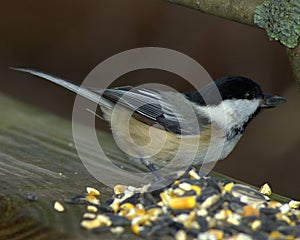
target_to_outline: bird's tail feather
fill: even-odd
[[[34,75],[52,82],[65,88],[79,95],[92,101],[105,107],[110,108],[110,105],[105,101],[101,100],[100,96],[99,94],[88,89],[82,87],[76,83],[62,79],[62,78],[55,76],[49,74],[38,70],[26,68],[12,67],[10,68],[17,71],[25,72]]]

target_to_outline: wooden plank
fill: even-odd
[[[90,175],[78,157],[72,139],[71,123],[63,119],[33,108],[0,94],[0,203],[0,239],[99,239],[100,235],[85,230],[80,227],[80,220],[85,210],[85,206],[65,204],[66,212],[59,213],[53,209],[54,201],[64,199],[75,194],[85,193],[86,186],[91,186],[101,190],[101,199],[106,199],[112,196],[112,190],[99,182]],[[111,136],[101,132],[101,137],[105,139],[105,147],[109,148],[112,143]],[[109,233],[101,233],[101,239],[115,239],[115,236]],[[30,202],[27,197],[28,192],[34,194],[38,197],[37,201]],[[130,233],[125,233],[125,239],[139,239]],[[116,155],[120,154],[116,150]]]

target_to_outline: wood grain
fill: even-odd
[[[116,239],[111,233],[92,233],[80,228],[80,222],[82,215],[85,211],[85,206],[63,203],[67,211],[60,213],[53,209],[54,201],[58,200],[62,202],[66,198],[73,195],[85,193],[86,186],[91,186],[101,190],[101,199],[106,199],[112,196],[112,190],[100,183],[89,174],[78,157],[72,139],[71,123],[60,118],[25,105],[0,94],[0,222],[0,239],[12,240],[23,239]],[[105,148],[110,148],[112,141],[111,137],[104,133],[100,133],[105,140]],[[29,201],[27,197],[28,192],[34,194],[38,197],[37,201]],[[123,237],[127,239],[139,239],[128,231]],[[119,156],[120,152],[113,149],[109,152]]]

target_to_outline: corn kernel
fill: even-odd
[[[100,205],[100,200],[98,199],[93,195],[87,195],[85,198],[87,202],[88,202],[95,205]]]
[[[173,198],[169,200],[168,205],[173,209],[191,209],[195,207],[196,205],[196,198],[193,196],[186,196],[188,197]]]
[[[114,193],[117,194],[121,194],[125,192],[125,190],[129,187],[125,185],[121,185],[119,184],[115,186],[114,189]]]
[[[192,185],[191,189],[194,190],[197,196],[201,194],[201,187],[200,187],[196,185]]]
[[[259,192],[265,195],[270,196],[272,192],[271,189],[271,188],[266,182],[264,185],[260,187]]]
[[[247,205],[243,207],[244,213],[243,212],[243,217],[250,216],[259,216],[259,211],[255,208],[249,205]]]
[[[86,190],[89,195],[98,196],[100,196],[100,191],[97,190],[97,189],[89,187],[87,187]]]
[[[223,188],[225,192],[230,192],[232,188],[234,185],[234,183],[232,182],[230,182],[226,184]]]
[[[54,209],[59,212],[64,212],[65,210],[64,206],[58,201],[55,201],[54,205]]]
[[[93,206],[94,205],[90,205],[88,206],[87,207],[87,211],[91,213],[96,213],[98,211],[97,207]]]

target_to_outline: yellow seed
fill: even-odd
[[[196,205],[196,200],[195,196],[186,196],[188,197],[173,198],[169,200],[168,205],[173,209],[191,209],[195,207]]]
[[[193,169],[189,171],[190,178],[193,179],[199,180],[200,178],[200,176],[196,173],[194,169]]]
[[[197,214],[196,210],[192,211],[191,211],[189,215],[190,215],[190,220],[193,221],[194,221],[197,215]]]
[[[173,192],[177,197],[180,196],[184,195],[185,193],[185,191],[183,189],[177,188],[173,190]]]
[[[232,240],[250,240],[248,239],[252,240],[253,238],[247,234],[243,233],[239,233],[234,235],[231,237],[227,239],[230,240],[228,239]]]
[[[276,216],[277,220],[282,220],[288,223],[288,224],[292,224],[290,223],[292,222],[289,217],[281,213],[277,213]]]
[[[110,228],[110,231],[114,234],[119,235],[123,234],[125,230],[124,227],[120,226],[118,226],[116,227]]]
[[[252,216],[259,216],[259,211],[255,208],[249,205],[247,205],[243,207],[244,213],[243,212],[243,217]]]
[[[145,215],[146,211],[143,206],[142,204],[138,203],[135,207],[136,215],[139,216]]]
[[[172,198],[168,192],[166,191],[160,193],[160,197],[164,204],[167,204]]]
[[[88,194],[88,195],[99,196],[100,196],[100,191],[99,191],[96,189],[91,187],[87,187],[86,190]]]
[[[98,214],[96,219],[99,221],[100,221],[102,227],[103,226],[111,226],[112,222],[111,222],[110,218],[104,215]]]
[[[300,210],[296,210],[294,213],[294,215],[296,215],[299,222],[300,220]]]
[[[119,194],[124,193],[124,191],[129,187],[125,185],[117,184],[119,185],[115,185],[114,188],[114,192],[115,194]]]
[[[232,216],[233,214],[231,210],[227,209],[223,209],[221,210],[217,213],[215,214],[215,218],[218,220],[225,220],[227,218]]]
[[[296,223],[294,221],[290,221],[292,222],[288,225],[292,226],[296,226]]]
[[[135,218],[136,217],[136,213],[135,209],[130,209],[127,213],[122,216],[124,216],[129,220],[131,220]],[[121,213],[120,214],[122,217]]]
[[[121,210],[125,211],[129,211],[130,209],[134,209],[134,205],[130,203],[125,203],[120,206],[120,211],[123,211]]]
[[[89,230],[92,229],[96,228],[101,226],[101,222],[97,219],[93,220],[85,220],[81,221],[80,226],[81,224],[81,228],[82,227]]]
[[[211,229],[207,231],[208,233],[214,235],[215,237],[215,239],[219,240],[223,239],[223,235],[224,235],[223,231],[214,229]]]
[[[185,231],[181,230],[180,230],[176,232],[175,236],[175,240],[186,240],[187,239],[187,235]]]
[[[162,209],[157,207],[153,207],[155,208],[151,208],[147,210],[146,214],[149,215],[158,215],[162,213]]]
[[[232,188],[234,185],[234,183],[232,182],[230,182],[226,184],[223,188],[225,192],[230,192]]]
[[[87,202],[88,202],[95,205],[100,205],[100,200],[98,199],[93,195],[87,195],[85,198]]]
[[[175,220],[175,221],[183,223],[186,229],[191,229],[193,225],[194,226],[195,226],[194,223],[195,223],[194,221],[196,217],[196,212],[194,209],[192,212],[191,210],[189,214],[182,213],[184,214],[177,215],[177,217],[173,219]],[[200,225],[196,226],[199,227],[199,226]]]
[[[278,208],[282,206],[282,203],[280,203],[276,201],[271,201],[268,203],[268,207],[271,208]]]
[[[280,232],[276,231],[272,231],[269,235],[269,239],[287,239],[286,236],[282,235]]]
[[[96,218],[92,220],[84,220],[81,222],[81,226],[84,228],[89,229],[93,229],[102,226],[111,226],[111,222],[109,218],[107,216],[103,215],[98,215],[97,218]]]
[[[208,214],[207,210],[202,208],[198,210],[197,210],[196,214],[198,215],[196,216],[207,216]]]
[[[233,217],[228,217],[227,220],[228,223],[233,225],[237,225],[236,226],[240,224],[240,221]]]
[[[120,210],[119,214],[122,216],[125,216],[127,219],[132,220],[136,215],[136,211],[134,205],[130,203],[126,203],[121,205],[119,210]]]
[[[115,213],[117,213],[119,210],[120,200],[118,199],[114,199],[114,200],[110,205],[110,206],[114,212]]]
[[[292,200],[288,203],[291,208],[295,209],[299,207],[300,205],[300,201],[299,201]]]
[[[215,194],[211,196],[206,199],[201,205],[202,208],[207,209],[213,205],[220,199],[220,195],[216,194]]]
[[[201,194],[201,187],[196,185],[192,185],[191,189],[194,190],[197,196]]]
[[[282,220],[283,220],[289,224],[291,224],[291,222],[292,222],[288,216],[284,215],[282,216]]]
[[[264,185],[260,187],[259,192],[265,195],[270,196],[272,192],[271,189],[271,188],[266,182]]]
[[[277,221],[278,220],[282,220],[282,218],[283,214],[279,212],[279,213],[276,214]]]
[[[180,214],[173,218],[173,221],[178,222],[185,224],[190,220],[190,218],[189,214],[183,213],[181,214]]]
[[[85,218],[90,219],[95,219],[97,215],[93,213],[84,213],[83,216],[83,218],[87,219]]]
[[[179,188],[185,191],[190,191],[192,188],[191,189],[192,185],[191,184],[183,182],[184,183],[180,183],[178,186]]]
[[[285,203],[286,204],[283,204],[280,208],[281,213],[286,214],[290,211],[290,207],[289,204]]]
[[[198,222],[194,221],[192,222],[191,223],[190,228],[193,229],[195,229],[200,230],[201,228]]]
[[[177,190],[175,189],[176,190],[170,189],[169,188],[168,193],[169,197],[172,198],[176,198],[179,196],[173,191]],[[179,190],[184,191],[182,190],[178,188],[176,188]]]
[[[140,231],[140,226],[137,224],[133,225],[131,225],[131,229],[134,234],[139,235]]]
[[[133,219],[132,218],[131,224],[134,225],[146,225],[148,223],[149,217],[150,216],[145,215],[143,216],[138,216]]]
[[[92,205],[88,205],[87,207],[87,211],[91,213],[96,213],[98,211],[97,207],[96,207]]]
[[[162,209],[160,208],[152,208],[148,210],[147,210],[145,214],[149,216],[149,220],[152,221],[156,221],[158,218],[161,213],[162,215]]]
[[[255,221],[251,223],[251,226],[252,230],[256,231],[257,230],[259,229],[261,225],[261,221],[259,220],[255,220]]]
[[[175,180],[173,183],[175,185],[177,185],[181,182],[179,180]]]
[[[54,205],[54,209],[59,212],[64,212],[65,210],[64,206],[62,205],[63,204],[58,201],[55,201]]]

